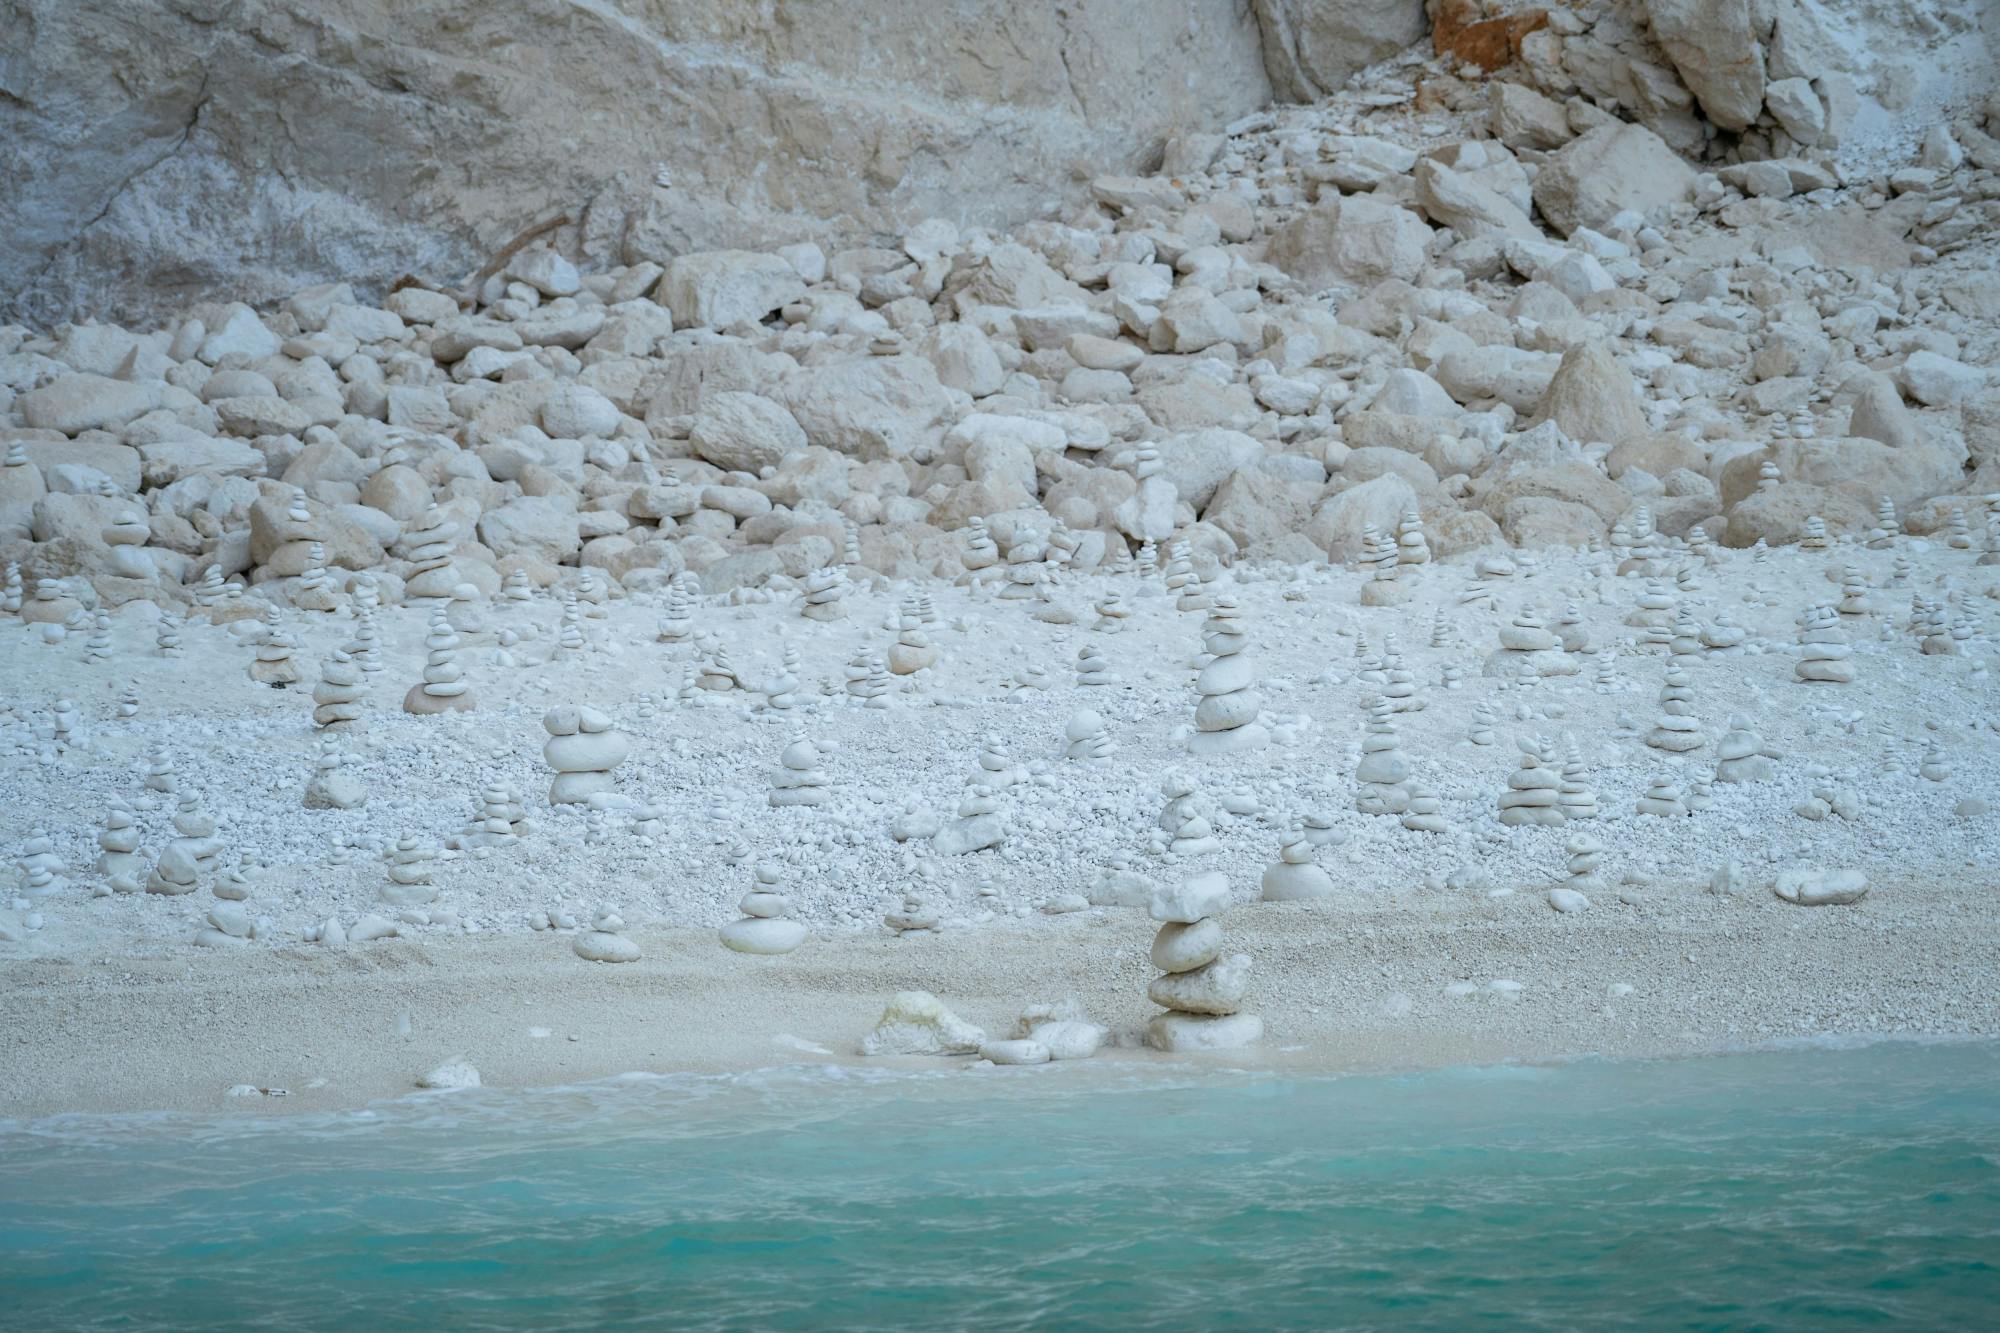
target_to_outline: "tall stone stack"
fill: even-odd
[[[1798,640],[1800,650],[1795,672],[1800,681],[1830,683],[1853,683],[1856,673],[1850,659],[1853,651],[1845,630],[1840,627],[1838,614],[1833,606],[1822,604],[1809,609],[1801,619]]]
[[[1402,754],[1394,722],[1394,708],[1390,701],[1380,696],[1371,696],[1362,703],[1370,718],[1362,743],[1362,756],[1356,770],[1356,807],[1361,813],[1375,815],[1399,815],[1408,809],[1410,796],[1407,784],[1411,774],[1407,758]]]
[[[1247,954],[1224,955],[1225,934],[1217,918],[1229,903],[1227,877],[1216,871],[1191,878],[1176,886],[1155,889],[1150,904],[1151,918],[1162,923],[1151,948],[1151,959],[1161,972],[1148,986],[1148,997],[1166,1011],[1149,1022],[1144,1036],[1148,1045],[1167,1052],[1211,1051],[1239,1048],[1261,1040],[1264,1024],[1259,1016],[1242,1012],[1251,962]]]
[[[1242,627],[1239,609],[1233,597],[1221,595],[1214,599],[1203,629],[1204,646],[1213,659],[1201,671],[1195,687],[1201,696],[1195,716],[1196,734],[1189,740],[1189,751],[1198,756],[1216,756],[1258,749],[1269,742],[1269,732],[1258,720],[1263,700],[1257,690],[1254,663],[1245,652],[1247,640]]]
[[[409,599],[447,598],[462,578],[451,560],[459,525],[449,520],[434,502],[413,520],[398,542],[397,551],[411,566],[405,585],[405,597]]]
[[[425,641],[427,658],[423,681],[412,687],[405,695],[403,707],[406,712],[419,715],[434,715],[449,711],[466,711],[475,706],[475,697],[463,680],[463,672],[456,659],[460,641],[446,618],[444,606],[440,605],[433,612]]]

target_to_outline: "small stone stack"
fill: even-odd
[[[1544,740],[1522,737],[1518,743],[1522,752],[1521,765],[1508,777],[1508,790],[1499,797],[1499,821],[1506,826],[1561,824],[1565,817],[1559,803],[1561,782],[1559,773],[1553,766],[1553,746]]]
[[[338,741],[332,733],[321,733],[313,774],[309,779],[302,798],[304,807],[310,809],[350,809],[365,805],[368,798],[368,786],[349,770],[348,757],[341,750]]]
[[[1598,806],[1595,792],[1589,785],[1583,759],[1573,736],[1568,738],[1567,751],[1558,794],[1558,806],[1565,821],[1591,820],[1598,817]]]
[[[323,544],[316,540],[308,544],[305,568],[291,594],[292,605],[299,610],[327,613],[337,610],[339,605],[338,596],[325,566],[326,556]]]
[[[830,800],[827,776],[820,766],[821,752],[811,739],[801,738],[792,742],[781,752],[779,769],[775,773],[768,801],[772,807],[819,806]]]
[[[1065,727],[1065,757],[1072,760],[1097,761],[1108,759],[1116,753],[1116,746],[1109,734],[1103,718],[1093,710],[1081,710],[1071,716]]]
[[[273,623],[266,631],[256,647],[256,656],[247,670],[252,680],[278,688],[285,688],[303,677],[293,657],[299,643],[290,633]]]
[[[985,518],[976,516],[969,520],[961,553],[961,560],[966,570],[975,575],[998,564],[1001,558],[999,550],[991,536]]]
[[[431,882],[432,864],[438,857],[437,850],[415,835],[405,834],[399,838],[391,852],[387,876],[389,883],[378,892],[378,899],[393,906],[406,908],[422,906],[434,900],[437,892]]]
[[[1148,987],[1148,997],[1167,1011],[1151,1020],[1144,1035],[1148,1046],[1174,1053],[1231,1049],[1253,1044],[1263,1037],[1262,1019],[1242,1012],[1251,962],[1247,954],[1223,955],[1225,936],[1217,918],[1229,903],[1228,880],[1218,872],[1194,876],[1176,887],[1155,889],[1149,906],[1152,919],[1163,923],[1152,944],[1151,959],[1162,972]]]
[[[1279,860],[1266,868],[1261,878],[1261,896],[1264,901],[1294,901],[1326,897],[1334,891],[1334,885],[1329,875],[1314,862],[1314,847],[1301,826],[1295,824],[1287,833],[1281,845]]]
[[[1743,783],[1770,780],[1775,774],[1773,756],[1766,751],[1763,741],[1752,728],[1748,719],[1740,714],[1729,718],[1728,729],[1720,741],[1714,781],[1730,783]]]
[[[1885,495],[1879,498],[1874,527],[1867,532],[1866,543],[1868,549],[1877,550],[1893,549],[1901,526],[1892,498]]]
[[[629,755],[629,739],[614,728],[610,717],[589,706],[561,706],[548,710],[542,722],[550,737],[543,750],[543,758],[556,773],[549,794],[550,804],[587,803],[592,796],[617,790],[612,771]]]
[[[929,668],[938,661],[939,651],[923,630],[921,621],[912,613],[899,616],[897,640],[890,647],[886,661],[886,670],[896,675],[911,675]]]
[[[1637,813],[1662,817],[1686,816],[1690,813],[1679,790],[1668,778],[1662,776],[1655,779],[1645,795],[1640,798],[1636,805]]]
[[[1573,913],[1585,910],[1591,905],[1588,893],[1597,891],[1602,885],[1597,873],[1603,862],[1603,844],[1589,834],[1580,832],[1566,842],[1568,880],[1550,889],[1547,895],[1548,904],[1558,912]]]
[[[1563,651],[1557,636],[1547,628],[1545,620],[1534,607],[1524,607],[1509,624],[1499,630],[1500,649],[1486,658],[1483,673],[1490,677],[1547,677],[1576,674],[1578,668],[1572,655]]]
[[[480,814],[474,822],[458,839],[458,845],[476,849],[508,846],[532,832],[533,826],[517,793],[500,784],[482,789]]]
[[[137,887],[134,877],[143,866],[143,859],[137,854],[142,836],[132,813],[123,803],[113,805],[104,818],[104,826],[96,838],[100,850],[95,869],[113,882],[113,889],[128,892]]]
[[[1875,608],[1868,595],[1868,583],[1859,568],[1851,564],[1843,567],[1841,582],[1842,595],[1835,609],[1842,616],[1860,617],[1869,615]]]
[[[809,571],[801,585],[800,615],[821,622],[831,622],[844,618],[848,613],[845,600],[850,585],[843,570],[833,567],[823,567]]]
[[[786,641],[783,649],[779,673],[764,685],[768,707],[781,711],[789,710],[798,702],[797,695],[800,685],[798,675],[800,659],[796,645]]]
[[[1107,660],[1096,646],[1087,643],[1078,653],[1076,684],[1080,687],[1102,687],[1117,684],[1117,678],[1110,670]]]
[[[1397,531],[1398,563],[1402,565],[1420,565],[1430,563],[1431,554],[1424,531],[1420,514],[1415,509],[1404,512]]]
[[[664,642],[683,642],[692,636],[693,628],[694,598],[683,584],[673,581],[666,590],[664,612],[657,631],[658,640]]]
[[[735,952],[760,955],[782,955],[796,950],[807,938],[807,930],[803,924],[789,918],[790,904],[783,891],[784,879],[781,869],[775,865],[761,864],[755,869],[755,884],[737,904],[744,917],[724,926],[720,932],[720,943]]]

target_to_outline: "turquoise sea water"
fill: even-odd
[[[361,1113],[264,1119],[82,1119],[0,1124],[0,1325],[9,1328],[1082,1328],[1577,1327],[1698,1328],[1993,1327],[2000,1314],[2000,1045],[1888,1045],[1656,1062],[1318,1079],[1077,1067],[883,1076],[806,1069],[730,1078],[665,1077],[530,1093],[482,1092],[412,1099]]]

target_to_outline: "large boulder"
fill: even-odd
[[[1450,227],[1460,238],[1513,236],[1533,240],[1542,240],[1542,232],[1513,201],[1466,173],[1460,173],[1431,158],[1420,159],[1415,171],[1416,198],[1426,215],[1439,226]]]
[[[1533,181],[1533,202],[1552,228],[1566,236],[1581,226],[1601,230],[1616,213],[1629,209],[1643,213],[1691,200],[1696,173],[1657,134],[1641,125],[1620,123],[1590,130],[1548,157]]]
[[[806,285],[795,268],[777,255],[739,250],[718,250],[678,256],[669,264],[653,298],[670,310],[676,327],[726,328],[741,322],[757,322],[804,293]]]
[[[733,391],[705,395],[689,429],[689,444],[697,456],[723,469],[757,474],[765,467],[778,467],[787,457],[808,447],[806,434],[786,407],[761,394]]]
[[[576,510],[568,498],[552,496],[520,496],[482,515],[477,525],[478,539],[498,557],[525,555],[549,565],[562,565],[579,552],[581,541]]]
[[[1809,483],[1784,481],[1767,489],[1758,489],[1731,507],[1720,539],[1731,548],[1749,548],[1761,540],[1772,546],[1796,543],[1804,534],[1806,519],[1817,515],[1832,535],[1865,531],[1873,521],[1872,506],[1839,491]]]
[[[1380,532],[1392,532],[1404,514],[1420,508],[1418,495],[1403,477],[1388,472],[1362,484],[1343,491],[1322,502],[1303,531],[1326,554],[1330,562],[1345,563],[1355,560],[1362,552],[1365,529],[1371,525]]]
[[[810,366],[794,373],[773,395],[789,409],[810,443],[858,458],[905,457],[920,445],[934,444],[941,436],[941,425],[952,413],[958,399],[940,383],[930,360],[912,354]]]
[[[1402,53],[1423,39],[1428,27],[1423,0],[1251,0],[1262,35],[1264,63],[1276,96],[1290,101],[1311,102],[1343,86],[1351,75],[1371,64]]]
[[[1542,398],[1531,426],[1552,421],[1570,437],[1582,443],[1607,443],[1615,445],[1642,438],[1649,430],[1632,378],[1603,341],[1593,340],[1574,346],[1565,353]]]
[[[1757,490],[1762,462],[1776,461],[1783,481],[1827,488],[1869,506],[1885,495],[1900,508],[1958,489],[1964,483],[1966,452],[1956,441],[1899,447],[1860,437],[1824,437],[1807,441],[1779,440],[1760,451],[1736,455],[1723,465],[1718,481],[1723,504],[1734,506]]]
[[[1220,428],[1209,428],[1170,436],[1161,441],[1158,447],[1163,467],[1162,475],[1174,485],[1178,497],[1199,511],[1208,505],[1222,481],[1232,473],[1251,465],[1264,456],[1264,448],[1257,440],[1242,432]]]
[[[19,407],[26,424],[31,428],[55,430],[68,435],[120,426],[161,406],[165,385],[162,381],[130,382],[90,373],[63,374],[23,395]]]
[[[1399,205],[1366,195],[1345,197],[1330,192],[1271,236],[1265,258],[1307,288],[1316,290],[1341,284],[1369,285],[1390,277],[1412,279],[1422,270],[1431,231],[1420,217]]]
[[[1753,0],[1645,0],[1644,8],[1654,38],[1672,62],[1708,118],[1725,131],[1740,132],[1748,128],[1763,108],[1765,81],[1764,49],[1753,26]]]

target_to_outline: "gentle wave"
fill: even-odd
[[[1653,1062],[1598,1061],[1325,1078],[1162,1070],[1143,1064],[981,1074],[801,1066],[726,1076],[650,1075],[534,1092],[488,1090],[398,1100],[359,1112],[252,1118],[64,1118],[0,1131],[0,1306],[19,1327],[800,1327],[1378,1327],[1482,1321],[1545,1327],[1978,1325],[2000,1290],[2000,1044],[1893,1044]]]

